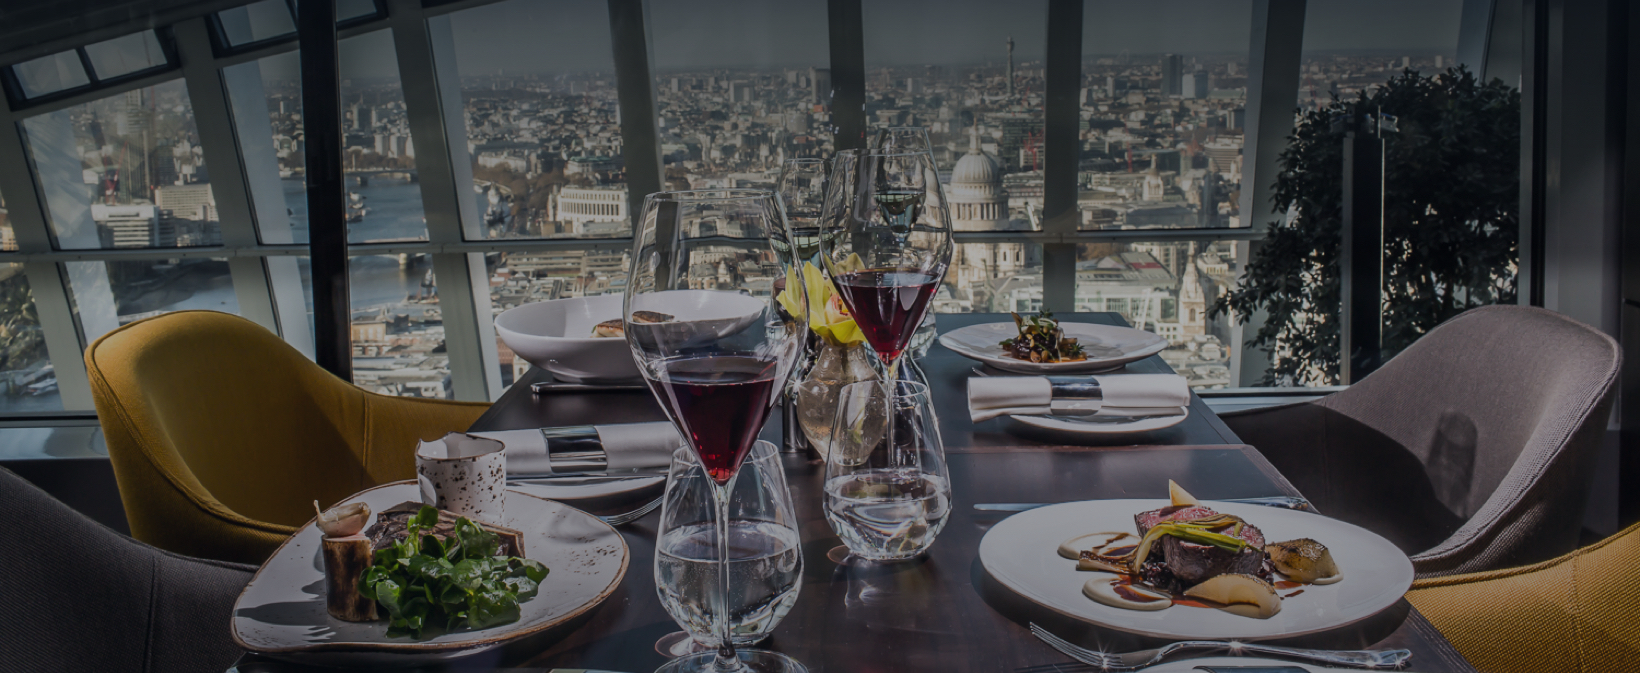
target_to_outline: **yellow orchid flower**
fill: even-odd
[[[829,341],[841,345],[864,342],[865,338],[848,313],[830,280],[820,269],[811,263],[803,262],[803,282],[808,301],[808,324],[813,331]],[[776,297],[788,313],[796,314],[802,300],[788,283],[788,287]]]

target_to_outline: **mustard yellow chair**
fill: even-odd
[[[487,404],[392,397],[367,392],[330,374],[263,327],[237,316],[211,311],[180,311],[134,322],[103,336],[90,346],[85,356],[93,396],[133,537],[157,547],[189,556],[261,564],[282,541],[313,516],[313,500],[328,505],[373,485],[414,477],[414,451],[417,441],[467,429],[487,408]]]
[[[1407,598],[1478,670],[1489,673],[1630,673],[1640,670],[1640,621],[1637,617],[1636,596],[1640,594],[1640,523],[1603,541],[1555,559],[1523,567],[1418,580]]]

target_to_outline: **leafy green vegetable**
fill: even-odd
[[[420,638],[424,629],[433,626],[449,629],[463,624],[476,629],[517,621],[520,615],[520,603],[534,597],[549,570],[537,561],[515,557],[498,556],[499,537],[467,519],[457,518],[453,535],[447,538],[423,533],[438,524],[438,511],[430,506],[423,506],[408,523],[406,538],[378,551],[372,565],[358,582],[362,595],[373,597],[387,612],[390,619],[388,635]]]

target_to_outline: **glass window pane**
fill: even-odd
[[[1009,4],[1006,12],[982,1],[888,0],[863,4],[868,125],[877,126],[926,126],[957,231],[1040,230],[1042,191],[1041,155],[1046,2],[1039,0]],[[934,308],[939,312],[1003,311],[1041,301],[1041,250],[1039,245],[1021,243],[961,244]]]
[[[0,252],[14,252],[19,249],[12,224],[9,219],[9,213],[7,209],[3,195],[0,195]]]
[[[1075,311],[1116,311],[1129,325],[1164,336],[1170,344],[1161,356],[1195,388],[1222,388],[1230,385],[1231,357],[1231,319],[1225,315],[1210,318],[1208,314],[1220,292],[1232,286],[1236,279],[1235,256],[1242,241],[1209,242],[1152,242],[1079,244],[1076,268]]]
[[[180,310],[211,310],[238,314],[239,308],[226,258],[183,258],[168,260],[113,261],[104,262],[118,323],[122,325],[144,318]],[[76,296],[76,302],[83,313],[93,301],[94,297]]]
[[[301,104],[299,54],[293,51],[223,68],[223,80],[228,91],[246,173],[257,208],[258,239],[267,244],[307,243],[309,235],[305,190],[304,152]]]
[[[49,360],[44,339],[23,264],[0,264],[0,414],[63,410],[53,368]]]
[[[85,46],[85,50],[91,63],[95,76],[103,80],[167,64],[167,59],[154,32],[149,30]]]
[[[502,252],[488,257],[492,315],[526,303],[572,297],[620,293],[624,291],[629,254],[625,247],[617,249],[577,251],[563,250],[546,250],[531,252]],[[500,359],[500,378],[505,388],[522,377],[531,365],[517,356],[497,337],[497,346]]]
[[[221,245],[215,202],[186,89],[181,79],[120,93],[100,100],[26,119],[24,125],[38,181],[45,198],[57,247],[64,249],[144,247],[156,248]]]
[[[1137,2],[1125,0],[1087,0],[1085,5],[1081,103],[1081,143],[1078,210],[1080,230],[1248,226],[1238,215],[1249,42],[1252,5],[1246,0],[1169,0],[1165,2]]]
[[[512,0],[449,14],[467,126],[469,152],[474,180],[473,194],[486,238],[557,238],[630,237],[631,230],[612,50],[608,29],[608,6],[600,0],[565,0],[549,3],[526,0]]]
[[[445,351],[444,331],[430,255],[374,255],[355,257],[350,260],[350,281],[354,383],[381,394],[449,399],[452,391],[448,356]]]
[[[339,0],[336,4],[336,13],[338,22],[342,22],[357,18],[376,15],[378,11],[374,0]]]
[[[1463,0],[1383,0],[1371,3],[1359,3],[1348,0],[1316,0],[1307,4],[1298,103],[1302,112],[1327,106],[1335,93],[1342,98],[1353,98],[1361,90],[1383,83],[1409,67],[1430,76],[1454,65]]]
[[[391,30],[384,30],[341,41],[339,49],[344,115],[345,148],[344,167],[348,189],[348,239],[350,243],[416,240],[426,240],[427,236],[422,199],[416,171],[414,145],[411,138]]]
[[[830,94],[826,4],[817,0],[777,3],[740,0],[717,2],[693,0],[651,4],[650,21],[667,29],[652,31],[662,149],[669,187],[695,189],[773,186],[785,158],[830,157],[834,142],[828,130]],[[730,35],[733,39],[701,40],[703,34]]]
[[[231,47],[291,35],[296,32],[295,25],[285,0],[261,0],[251,4],[217,13],[225,38]]]
[[[12,67],[25,97],[32,98],[88,84],[89,80],[77,51],[70,50],[17,64]]]

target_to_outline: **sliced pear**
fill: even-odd
[[[1271,584],[1255,576],[1243,574],[1223,574],[1211,578],[1186,590],[1186,595],[1232,606],[1249,605],[1256,609],[1238,608],[1230,611],[1236,614],[1261,619],[1266,619],[1280,612],[1282,601]]]
[[[1171,505],[1175,507],[1179,507],[1198,506],[1200,502],[1175,482],[1171,478],[1168,482]]]
[[[1303,538],[1270,544],[1265,548],[1277,570],[1292,581],[1314,584],[1331,584],[1341,579],[1341,573],[1329,550],[1322,544],[1310,538]]]
[[[1164,591],[1140,584],[1130,584],[1125,576],[1109,573],[1098,573],[1083,585],[1083,595],[1101,604],[1116,608],[1143,611],[1154,611],[1166,609],[1172,605],[1171,595]]]

